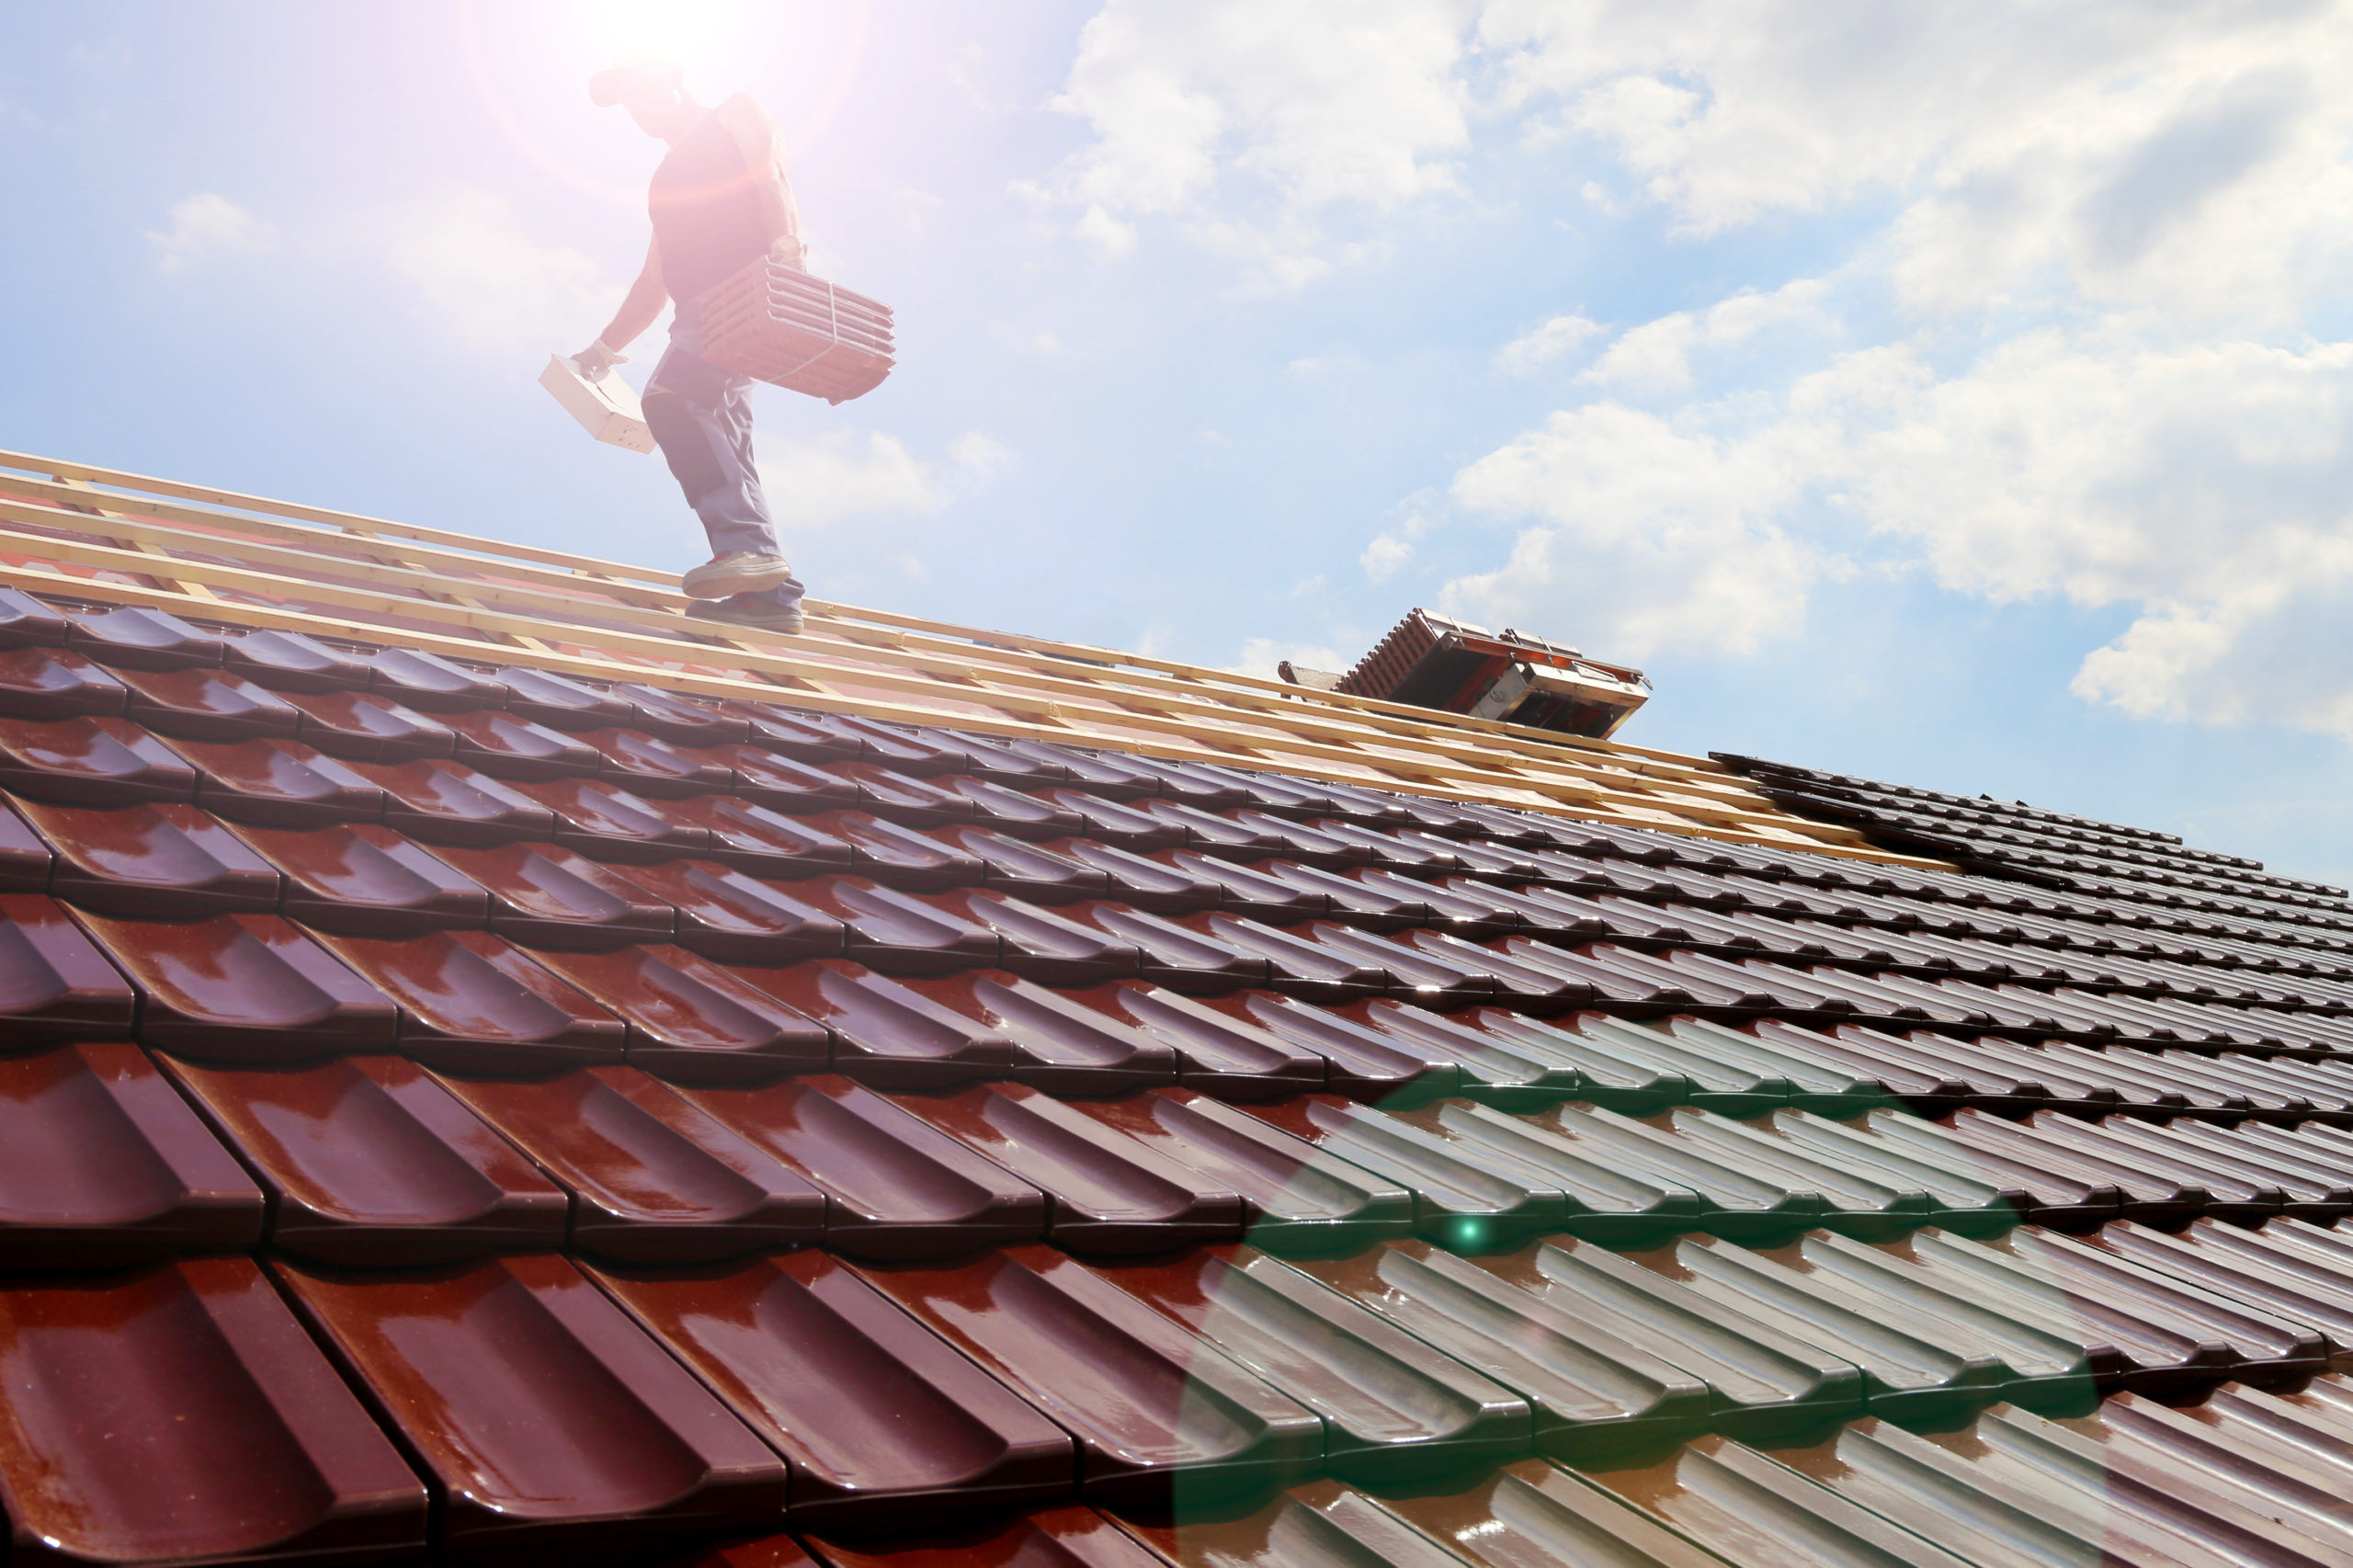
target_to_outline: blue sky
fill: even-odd
[[[2303,874],[2353,878],[2347,615],[2353,608],[2353,330],[2351,28],[2334,6],[1798,0],[1714,6],[1523,0],[1072,0],[1068,4],[199,3],[6,6],[12,46],[0,59],[0,445],[680,567],[700,542],[657,460],[592,444],[534,384],[546,355],[593,336],[643,252],[642,185],[659,149],[585,100],[585,76],[631,47],[676,54],[707,99],[748,89],[783,125],[818,270],[898,309],[902,368],[879,392],[840,409],[763,389],[761,459],[801,572],[820,596],[1236,666],[1349,659],[1415,603],[1541,632],[1647,668],[1659,689],[1626,737],[1688,750],[1733,749],[2158,826]]]

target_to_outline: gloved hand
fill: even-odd
[[[573,358],[582,374],[592,380],[599,378],[615,365],[627,362],[626,357],[612,349],[599,337],[587,347]]]

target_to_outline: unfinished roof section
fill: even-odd
[[[1650,684],[1640,671],[1588,659],[1577,649],[1507,628],[1500,633],[1416,608],[1329,689],[1349,695],[1392,700],[1588,739],[1608,739],[1649,699]],[[1287,678],[1301,678],[1286,665]]]
[[[1907,858],[1871,846],[1860,832],[1787,811],[1718,762],[1121,653],[813,600],[807,632],[790,637],[690,619],[676,574],[30,455],[0,451],[0,568],[17,587],[51,597],[157,608],[191,620],[382,642],[457,659],[858,715],[1245,767],[1723,839],[1885,860]]]

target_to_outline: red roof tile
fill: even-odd
[[[832,606],[782,653],[677,619],[660,584],[597,588],[559,562],[507,562],[473,589],[591,606],[532,646],[461,642],[425,600],[331,630],[232,582],[200,608],[101,541],[74,545],[128,608],[0,593],[0,1489],[21,1554],[87,1561],[608,1560],[794,1564],[1290,1562],[1782,1560],[2008,1561],[1979,1524],[2030,1494],[2057,1555],[2176,1543],[2199,1561],[2336,1561],[2352,1460],[2353,1242],[2353,910],[2338,892],[2111,825],[1781,767],[1523,737],[1214,677],[894,630]],[[366,545],[340,535],[315,591],[362,592]],[[1948,853],[1952,872],[1860,844]],[[1268,772],[1278,750],[1332,778]]]

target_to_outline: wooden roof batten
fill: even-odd
[[[450,657],[913,722],[1241,767],[1742,842],[1900,863],[1910,858],[1870,847],[1852,829],[1793,816],[1712,760],[1302,687],[1226,670],[812,598],[805,633],[790,637],[691,619],[675,573],[80,463],[0,449],[0,581],[51,597],[147,606],[200,620],[423,648]]]

